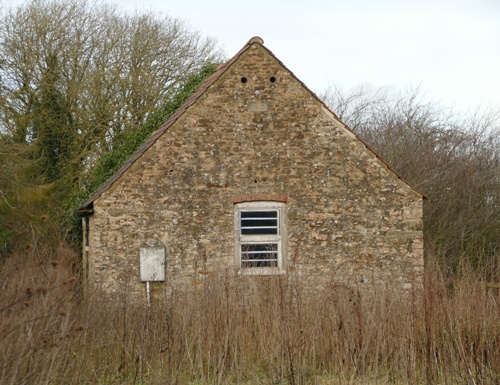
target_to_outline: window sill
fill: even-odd
[[[239,269],[238,274],[243,275],[281,275],[286,274],[286,270],[277,268],[245,268],[240,270]]]

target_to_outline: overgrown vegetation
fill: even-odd
[[[55,260],[48,262],[23,255],[11,258],[4,264],[0,273],[0,383],[5,384],[31,383],[78,384],[206,384],[370,384],[497,384],[500,377],[500,287],[486,287],[472,271],[458,279],[446,280],[435,264],[430,263],[426,272],[426,289],[406,292],[395,289],[388,282],[386,289],[374,288],[368,301],[353,287],[349,288],[332,282],[332,286],[310,290],[301,278],[292,274],[287,276],[250,277],[221,272],[199,280],[189,291],[172,287],[172,293],[163,294],[154,286],[152,306],[149,310],[144,301],[134,302],[125,291],[111,300],[95,297],[80,298],[72,270],[77,255],[72,251],[60,246]]]
[[[151,310],[123,295],[110,301],[81,295],[78,254],[69,234],[76,234],[74,210],[95,192],[190,95],[214,69],[220,57],[214,42],[188,30],[181,21],[152,14],[123,15],[108,5],[76,0],[64,1],[32,0],[15,9],[7,10],[0,24],[0,384],[35,383],[65,384],[70,383],[161,384],[167,383],[368,384],[496,384],[500,375],[500,131],[498,110],[461,116],[420,99],[418,90],[397,96],[363,89],[351,93],[332,88],[321,96],[341,118],[407,180],[429,196],[424,212],[427,259],[425,288],[403,293],[390,287],[375,289],[369,302],[355,289],[336,284],[317,290],[309,290],[299,276],[247,278],[223,272],[198,281],[190,291],[175,289],[162,298],[156,290]]]

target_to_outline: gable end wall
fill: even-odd
[[[145,288],[139,281],[139,248],[144,245],[165,246],[167,253],[167,281],[160,290],[178,282],[196,280],[213,272],[228,269],[234,270],[234,199],[239,196],[273,194],[287,197],[285,226],[287,234],[286,272],[309,277],[321,286],[338,281],[366,285],[396,280],[404,286],[420,281],[423,270],[422,223],[422,197],[394,174],[359,141],[306,89],[262,46],[254,43],[157,141],[116,182],[95,201],[92,225],[90,282],[94,287],[114,292],[125,290],[139,294]]]

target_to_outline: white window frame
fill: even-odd
[[[251,202],[245,202],[234,204],[235,241],[235,264],[241,274],[258,275],[265,275],[286,273],[286,265],[285,261],[286,249],[286,232],[285,225],[286,203],[282,202],[268,201],[255,201]],[[277,211],[277,235],[247,235],[241,233],[241,212],[251,212],[254,211]],[[277,244],[277,267],[246,267],[242,266],[242,245],[247,244]]]

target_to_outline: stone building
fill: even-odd
[[[117,292],[126,287],[133,292],[144,291],[144,281],[162,281],[155,289],[207,276],[216,271],[228,271],[244,275],[299,274],[323,285],[336,280],[359,285],[395,281],[406,287],[421,279],[423,271],[422,194],[406,182],[364,143],[265,47],[258,37],[251,39],[234,57],[216,71],[169,120],[162,125],[127,163],[90,199],[82,206],[84,229],[84,267],[91,287]]]

